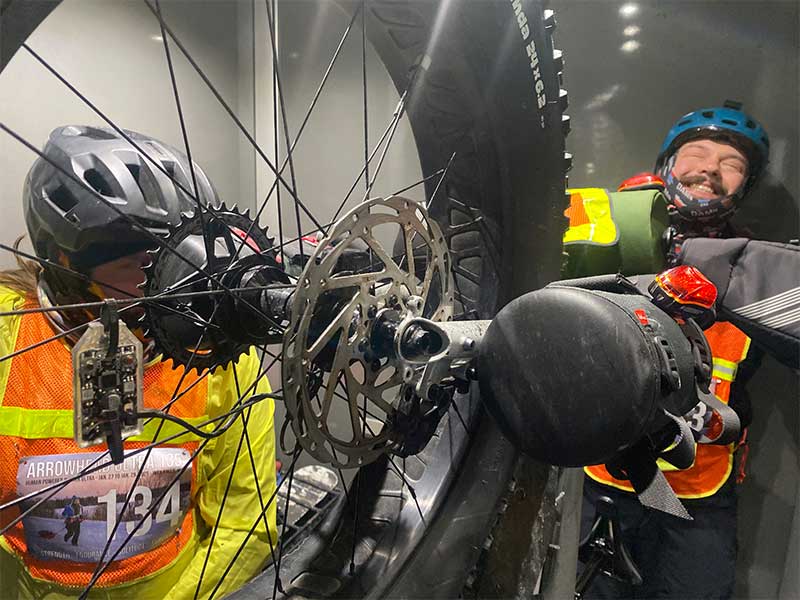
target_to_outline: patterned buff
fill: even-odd
[[[665,233],[668,265],[673,266],[685,239],[697,237],[718,238],[734,237],[735,231],[729,220],[736,210],[745,190],[744,184],[732,194],[708,199],[695,198],[680,182],[673,171],[677,154],[673,154],[665,163],[658,173],[664,181],[664,193],[668,203],[672,224]]]
[[[744,184],[731,194],[708,199],[700,199],[693,197],[689,191],[683,186],[675,175],[673,170],[677,155],[673,154],[664,164],[659,173],[665,183],[665,194],[670,205],[681,219],[694,222],[704,222],[718,226],[735,212],[737,204],[744,194],[745,186]]]

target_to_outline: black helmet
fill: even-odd
[[[169,225],[179,223],[182,213],[193,212],[196,204],[189,194],[193,189],[189,160],[184,153],[151,137],[130,131],[124,132],[142,151],[112,129],[72,125],[57,128],[51,133],[43,153],[47,160],[41,157],[34,163],[25,180],[23,200],[26,223],[37,256],[66,266],[85,275],[96,266],[155,246],[152,239],[132,224],[131,219],[155,235],[166,235]],[[85,301],[98,296],[86,282],[63,271],[45,267],[43,274],[43,283],[50,300],[57,304]],[[194,163],[198,197],[203,205],[219,205],[217,194],[205,173]],[[65,173],[94,190],[130,219],[123,217]],[[146,158],[145,154],[164,169],[168,176]]]

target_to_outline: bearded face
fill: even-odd
[[[732,145],[707,139],[689,141],[678,149],[672,171],[684,191],[697,200],[708,200],[722,197],[729,201],[731,196],[741,189],[748,177],[748,162],[746,156]]]

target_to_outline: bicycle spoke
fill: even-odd
[[[230,289],[219,281],[217,277],[210,274],[204,269],[195,265],[189,260],[175,250],[161,238],[153,233],[121,210],[106,198],[68,172],[14,131],[7,127],[4,123],[0,123],[0,129],[8,134],[77,184],[129,223],[138,231],[143,233],[161,248],[170,253],[228,293],[232,293]],[[253,310],[278,330],[282,332],[283,328],[260,310],[243,298],[239,298],[244,305]]]
[[[88,327],[88,323],[86,323],[61,332],[45,340],[31,344],[23,348],[0,357],[0,363],[11,359],[24,353],[47,344],[51,342],[63,339]],[[93,321],[97,321],[100,319],[96,319]]]
[[[139,468],[121,509],[116,518],[114,527],[101,554],[95,574],[97,574],[108,551],[115,535],[121,522],[121,518],[130,502],[137,484],[143,474],[151,454],[149,450]],[[200,347],[207,332],[206,326],[201,333],[195,347],[172,395],[171,399],[161,410],[169,411],[171,407],[187,390],[180,394],[179,393],[181,387],[192,367],[192,363],[196,355],[197,351]],[[255,388],[258,382],[266,373],[266,368],[255,380],[246,393]],[[163,420],[159,425],[153,437],[153,443],[157,440],[164,424]],[[232,365],[237,386],[237,395],[241,401],[242,396],[238,385],[238,378],[236,377],[235,362]],[[212,321],[218,307],[216,307],[211,316]]]
[[[16,498],[0,505],[0,512],[21,504],[36,497],[54,490],[58,491],[67,485],[86,476],[115,464],[110,460],[91,467],[86,467],[80,472],[66,480],[51,484],[37,490]],[[233,416],[237,416],[254,403],[244,403],[239,400],[231,410],[209,419],[197,425],[198,428],[206,427]],[[188,432],[184,431],[170,435],[155,442],[129,452],[125,455],[125,459],[138,455],[160,445],[167,444],[187,435]],[[231,420],[219,426],[208,435],[208,439],[224,434],[230,427],[234,421]],[[282,399],[276,394],[269,394],[264,396],[275,399]],[[109,453],[105,451],[102,455],[106,457]],[[1,536],[5,529],[4,528],[0,533]]]
[[[381,417],[367,410],[359,408],[359,410],[363,410],[364,416],[365,419],[367,415],[368,416],[378,421],[382,421]],[[345,395],[334,391],[333,396],[342,400],[348,404],[351,400]],[[337,382],[337,386],[342,388],[346,395],[347,391],[344,386],[340,378]]]
[[[201,450],[205,447],[207,440],[204,440],[192,454],[189,459],[168,484],[164,491],[151,505],[145,512],[141,519],[128,534],[120,546],[104,564],[101,558],[98,562],[98,567],[93,574],[89,583],[79,596],[79,600],[85,600],[92,589],[102,575],[116,558],[119,553],[128,543],[161,503],[170,489],[190,466]],[[117,525],[121,522],[118,517]],[[107,548],[109,544],[107,541]]]
[[[267,289],[294,288],[293,284],[271,284],[264,286],[256,286],[241,288],[231,288],[227,290],[208,290],[173,294],[168,289],[154,296],[131,297],[124,299],[114,299],[116,303],[128,309],[150,303],[158,304],[162,309],[169,310],[168,306],[162,304],[166,301],[170,301],[200,297],[206,297],[246,291],[250,292]],[[57,312],[72,309],[99,308],[107,303],[101,301],[91,302],[13,310],[0,313],[0,317],[36,313]],[[211,327],[218,328],[218,326],[197,316],[184,315],[187,319],[202,324],[207,324]],[[186,284],[173,289],[179,289],[187,287],[192,284]]]
[[[344,207],[357,186],[362,176],[367,178],[366,191],[362,201],[366,201],[384,161],[402,117],[405,113],[406,100],[412,91],[417,77],[416,70],[409,79],[408,83],[400,98],[391,120],[385,129],[372,151],[365,159],[365,164],[335,212],[331,222],[335,223]],[[383,148],[374,177],[370,181],[369,174],[369,165],[382,146]],[[408,190],[438,175],[437,172],[395,193],[396,195]],[[366,121],[365,117],[365,138],[367,132]]]
[[[401,472],[394,459],[390,454],[386,454],[388,460],[396,474],[400,477],[403,486],[408,489],[413,501],[414,501],[418,512],[423,523],[425,523],[425,518],[417,497],[415,488],[410,484],[405,474],[405,457],[403,457],[403,469]],[[365,420],[365,424],[371,435],[374,437],[376,436],[375,432],[369,426]]]
[[[160,16],[148,0],[143,0],[145,4],[159,21],[169,36],[204,82],[243,135],[247,138],[251,145],[280,182],[315,225],[320,226],[317,220],[285,180],[276,167],[253,137],[247,130],[216,88],[186,49],[180,40]]]
[[[204,217],[202,213],[217,214],[211,205],[202,206],[199,198],[196,175],[188,142],[183,114],[177,90],[171,55],[168,45],[168,39],[165,33],[166,26],[162,17],[159,21],[175,97],[180,119],[184,142],[188,159],[194,192],[189,190],[135,141],[74,86],[70,83],[42,57],[26,44],[22,45],[31,55],[93,111],[144,157],[148,161],[197,204],[199,217],[202,223]],[[205,234],[207,258],[212,261],[214,256]],[[247,237],[253,228],[248,228],[247,234],[242,240],[242,247],[246,242]],[[230,226],[223,222],[224,226],[230,230]],[[160,15],[160,7],[156,12]]]
[[[240,414],[242,421],[242,432],[240,435],[230,471],[216,517],[209,541],[203,564],[194,595],[194,599],[196,600],[199,596],[207,566],[219,526],[237,467],[240,454],[249,422],[250,410],[245,417],[244,413]],[[237,395],[241,394],[237,370],[235,364],[233,364],[232,369]],[[256,482],[259,476],[254,470],[254,475]],[[267,523],[267,531],[269,534],[269,528]]]
[[[427,182],[435,178],[444,173],[444,167],[431,174],[423,178],[412,184],[394,192],[390,195],[399,195],[414,188]]]
[[[0,313],[0,318],[6,317],[40,313],[61,312],[72,309],[79,309],[100,308],[106,304],[103,302],[92,302],[90,303],[83,303],[13,310]],[[157,296],[145,298],[141,300],[134,297],[129,300],[134,304],[139,305],[148,302],[154,302],[159,304],[161,309],[186,320],[193,324],[201,325],[218,330],[219,326],[204,320],[200,317],[196,315],[194,317],[178,310],[161,304],[159,301],[165,299]],[[117,304],[126,304],[123,300]],[[45,341],[55,341],[51,339]]]
[[[258,472],[255,463],[249,435],[248,426],[250,415],[250,409],[248,409],[247,414],[241,413],[240,417],[242,421],[242,430],[235,455],[231,471],[212,533],[210,541],[194,597],[197,598],[201,590],[203,578],[213,545],[216,534],[237,464],[243,440],[246,442],[249,461],[253,475],[262,516],[272,559],[275,559],[275,549],[266,513],[268,506],[264,502],[260,485]],[[233,374],[237,395],[241,396],[239,379],[235,365],[233,365]],[[274,360],[267,366],[261,369],[261,373],[265,375],[278,359],[277,355]],[[259,348],[262,352],[262,356],[267,353],[266,348]]]
[[[285,102],[280,74],[278,52],[275,37],[276,25],[270,5],[270,0],[265,0],[269,34],[272,50],[273,90],[273,110],[275,120],[279,109],[275,100],[279,100],[281,118],[284,138],[287,147],[291,147],[291,138],[289,134]],[[297,199],[297,183],[292,152],[287,152],[287,159],[289,164],[290,176],[292,187],[295,192],[293,197]],[[298,236],[302,231],[300,216],[300,208],[297,200],[295,200],[295,215]],[[301,260],[305,263],[305,256],[301,239],[299,246]],[[278,204],[280,207],[280,197],[278,197]],[[278,130],[276,126],[276,139]]]
[[[288,164],[288,156],[292,154],[302,135],[328,79],[347,39],[357,16],[360,12],[360,6],[358,7],[341,37],[338,45],[317,88],[314,96],[305,114],[294,140],[288,149],[286,158],[279,169],[279,174],[283,173]],[[280,189],[279,182],[277,178],[269,189],[254,218],[253,222],[245,233],[245,237],[250,234],[255,224],[259,222],[261,216],[272,196],[273,192]],[[305,236],[312,235],[316,231],[308,231],[284,243],[282,233],[279,233],[280,243],[269,251],[279,251],[283,257],[283,250],[286,245],[302,240]],[[324,230],[331,224],[329,223],[317,230]],[[277,131],[277,125],[274,121],[274,130]],[[278,227],[282,229],[280,218]],[[239,255],[238,249],[234,259]],[[241,243],[239,250],[245,245]],[[275,113],[274,118],[278,118]]]
[[[129,297],[133,297],[130,293],[115,286],[90,277],[61,264],[27,253],[15,247],[0,243],[0,248],[13,254],[16,256],[39,263],[42,267],[47,266],[75,276],[88,283],[93,283],[115,291]],[[23,237],[20,237],[17,242],[21,241]]]
[[[394,116],[392,120],[387,126],[367,159],[366,164],[361,170],[355,178],[353,183],[342,201],[337,208],[333,217],[323,230],[327,233],[332,226],[336,223],[341,212],[360,182],[367,170],[367,166],[375,156],[392,130],[394,120]]]
[[[455,263],[451,268],[451,272],[453,275],[453,279],[455,295],[456,299],[461,303],[462,309],[466,306],[464,301],[466,298],[461,291],[456,271]],[[461,316],[467,314],[466,310],[462,310],[462,312],[454,316]]]
[[[261,254],[272,252],[280,251],[280,249],[301,239],[299,236],[285,241],[283,244],[277,244],[261,252]],[[408,189],[422,184],[444,171],[440,170],[432,175],[413,184]],[[323,229],[324,232],[337,223],[333,220],[326,223]],[[302,235],[305,236],[310,236],[317,232],[313,230],[309,230]]]
[[[105,544],[93,575],[93,580],[95,577],[99,578],[99,572],[102,567],[104,559],[110,547],[120,525],[122,521],[122,517],[127,509],[133,497],[135,489],[144,472],[152,453],[148,451],[137,472],[133,482],[130,486],[121,510],[116,514],[114,527]],[[172,396],[171,400],[177,395],[183,382],[190,371],[192,363],[202,343],[208,328],[204,327],[186,367],[180,377]],[[153,443],[158,439],[165,422],[161,421],[158,426],[152,440]],[[168,400],[166,411],[170,409],[174,403]],[[144,523],[145,516],[142,520]]]
[[[185,121],[169,46],[169,41],[163,26],[163,18],[159,20],[161,32],[161,36],[163,44],[178,115],[185,150],[188,160],[195,200],[201,225],[208,263],[213,269],[213,263],[215,256],[210,236],[206,235],[206,228],[202,205],[200,201],[195,170]],[[162,16],[160,4],[159,0],[154,0],[158,14]]]
[[[358,524],[360,499],[361,477],[357,477],[356,484],[354,515],[353,528],[353,536],[349,569],[349,573],[352,578],[355,572],[355,557],[356,545],[358,534]],[[345,390],[348,397],[350,397],[350,394],[347,380],[345,380]],[[354,423],[353,428],[354,439],[357,436],[356,425]],[[366,423],[366,417],[363,422]]]
[[[134,148],[150,163],[168,178],[174,184],[189,197],[195,200],[199,199],[179,181],[174,176],[149,154],[121,128],[64,77],[49,64],[44,58],[24,42],[21,46],[38,62],[76,96],[89,108],[111,127],[111,128]],[[208,205],[205,210],[212,210]]]
[[[415,490],[411,484],[408,481],[405,475],[405,466],[401,472],[394,459],[391,455],[387,454],[387,458],[396,473],[401,479],[404,486],[409,488],[410,493],[416,504],[419,513],[424,522],[424,515],[418,502]],[[373,437],[377,437],[377,435],[373,429],[369,425],[365,418],[364,420],[364,425]],[[403,463],[405,463],[405,458],[403,458]]]
[[[406,92],[404,92],[393,116],[393,120],[390,124],[390,131],[377,165],[372,178],[368,185],[362,200],[364,202],[369,199],[369,195],[377,179],[397,130],[401,119],[405,111]]]
[[[390,455],[389,458],[390,462],[393,466],[395,471],[401,479],[404,487],[408,488],[409,492],[414,502],[423,524],[427,524],[417,496],[415,488],[411,485],[405,475],[405,456],[403,459],[403,469],[401,472]]]
[[[275,547],[267,518],[267,514],[268,504],[265,505],[253,454],[253,450],[250,443],[250,436],[246,423],[243,418],[242,425],[245,442],[247,445],[247,451],[250,461],[250,467],[253,473],[253,478],[255,482],[259,505],[261,508],[261,516],[264,522],[264,528],[267,533],[267,541],[269,545],[270,555],[273,561],[275,560]],[[260,347],[262,354],[261,362],[263,365],[263,356],[267,354],[273,356],[273,360],[265,367],[262,368],[257,380],[266,375],[267,373],[275,364],[279,360],[281,355],[272,355],[265,347]],[[234,378],[236,385],[237,393],[239,389],[239,379],[234,370]],[[248,409],[247,416],[248,421],[250,416],[250,412]],[[200,588],[200,582],[198,585],[198,591]]]
[[[248,532],[245,538],[230,561],[209,597],[209,600],[214,596],[241,553],[250,537],[254,532],[257,527],[259,522],[262,518],[263,512],[267,510],[271,504],[277,497],[278,492],[282,486],[286,479],[284,478],[271,495],[267,502],[265,509],[257,516],[252,526]],[[290,467],[290,472],[292,472],[301,452],[298,451],[295,456]],[[279,558],[280,561],[280,553]]]
[[[453,152],[446,166],[445,166],[440,178],[431,196],[426,204],[426,209],[430,209],[435,199],[440,188],[443,183],[452,164],[456,156],[456,152]]]
[[[164,491],[152,504],[116,550],[105,563],[98,563],[98,568],[93,575],[88,586],[84,590],[80,596],[81,600],[85,599],[92,588],[122,550],[134,536],[161,503],[172,486],[179,480],[181,476],[192,464],[194,460],[212,438],[208,438],[200,442],[197,449],[191,454],[190,458],[166,487]],[[219,433],[215,437],[224,434],[235,423],[236,417],[253,404],[242,403],[243,397],[237,401],[239,408],[228,412],[228,416],[234,416],[234,418],[224,424],[224,431],[221,427],[213,433]],[[265,397],[272,397],[274,394],[266,394]],[[250,388],[256,386],[255,381]],[[218,416],[215,420],[219,420]]]
[[[247,447],[251,470],[253,474],[260,507],[262,511],[264,524],[267,535],[268,543],[270,547],[270,554],[273,561],[275,556],[275,547],[273,541],[266,514],[266,507],[264,503],[263,497],[254,458],[248,429],[246,427],[243,418],[243,424],[245,439]],[[259,364],[263,364],[264,356],[266,353],[266,348],[259,348],[262,353]],[[237,391],[239,388],[238,377],[236,381]],[[270,366],[264,369],[265,374],[269,370]],[[249,420],[250,411],[248,411],[247,416]],[[270,465],[272,468],[276,465]]]
[[[280,576],[283,555],[282,548],[285,538],[286,530],[289,519],[289,505],[291,498],[291,493],[295,471],[296,462],[301,452],[300,447],[295,447],[294,454],[292,462],[290,466],[288,477],[288,485],[283,517],[282,528],[280,536],[281,542],[281,547],[277,558],[276,571],[273,587],[273,598],[275,598],[278,591],[284,593],[282,582]]]
[[[272,48],[272,88],[273,112],[274,150],[276,163],[278,162],[280,153],[280,143],[278,117],[278,100],[277,61],[274,29],[276,24],[270,16],[268,24],[269,32]],[[264,208],[274,188],[276,195],[276,200],[278,231],[278,239],[282,243],[284,239],[281,188],[276,181],[271,189],[264,203]],[[298,215],[298,244],[302,259],[304,259],[301,231],[299,225],[299,212]],[[290,151],[280,170],[282,174],[292,155]],[[282,260],[281,264],[285,266],[285,253],[282,245],[280,252]],[[277,15],[276,0],[272,0],[274,11]],[[268,7],[270,0],[264,0]],[[285,142],[289,148],[288,137]],[[256,218],[260,217],[261,209]],[[292,175],[295,173],[292,168]]]
[[[30,507],[22,512],[10,522],[0,529],[0,536],[2,536],[19,522],[23,520],[26,516],[32,513],[42,504],[47,501],[64,488],[71,482],[69,481],[59,482],[53,490],[48,494],[42,497]],[[87,468],[93,467],[109,453],[105,453],[101,454],[90,463]],[[4,508],[0,507],[0,513]]]
[[[367,194],[370,186],[369,167],[369,135],[368,112],[367,66],[366,65],[366,30],[367,26],[366,15],[366,0],[362,0],[361,5],[361,15],[362,33],[361,37],[362,47],[362,87],[363,109],[364,152],[364,167],[365,187]]]
[[[110,547],[112,541],[121,522],[121,518],[131,500],[134,488],[143,474],[148,461],[151,455],[151,451],[148,451],[137,473],[115,522],[112,532],[108,539],[98,562],[98,569]],[[197,350],[201,344],[206,331],[204,330],[199,339],[185,369],[180,378],[172,395],[172,399],[161,409],[168,411],[175,402],[202,379],[200,377],[186,390],[179,394],[179,391],[186,377],[191,369],[191,364]],[[245,392],[246,394],[255,389],[260,379],[266,375],[268,367],[260,372],[252,383]],[[235,363],[232,364],[236,385],[237,397],[241,400],[245,396],[241,392],[236,374],[236,370]],[[163,426],[163,422],[161,422],[153,437],[153,444],[157,440]],[[210,372],[207,371],[203,378]],[[248,409],[248,419],[250,413]],[[113,561],[113,557],[109,562]]]
[[[362,13],[361,17],[362,25],[362,34],[361,38],[362,46],[362,86],[363,108],[364,151],[364,168],[363,168],[365,187],[364,202],[366,200],[370,190],[370,182],[369,165],[370,161],[369,150],[368,97],[366,57],[366,31],[367,27],[366,14],[366,0],[362,0],[361,5]],[[373,251],[371,243],[368,250],[371,263],[373,259]],[[370,293],[374,294],[375,286],[373,281],[370,285]],[[365,400],[365,411],[366,409],[366,398]]]

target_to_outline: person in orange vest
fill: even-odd
[[[99,127],[67,126],[55,129],[26,178],[23,195],[27,230],[43,268],[31,261],[20,261],[20,268],[0,273],[0,490],[0,576],[3,598],[62,598],[79,596],[89,585],[99,561],[109,562],[87,597],[138,600],[200,598],[225,595],[261,571],[277,541],[275,502],[267,502],[275,491],[274,404],[269,398],[257,403],[220,436],[207,443],[178,423],[150,421],[141,434],[124,440],[124,451],[132,451],[159,440],[166,441],[118,464],[103,463],[105,446],[80,447],[73,438],[72,329],[98,316],[94,308],[8,314],[13,311],[91,302],[113,297],[139,297],[152,240],[130,221],[161,237],[197,204],[183,190],[194,189],[202,204],[219,205],[217,194],[205,173],[182,152],[148,136],[126,131],[139,149],[114,130]],[[145,348],[143,387],[144,408],[161,410],[169,403],[171,414],[196,426],[230,411],[249,387],[251,396],[270,392],[254,350],[239,357],[235,369],[226,366],[205,377],[155,355],[152,345]],[[106,198],[119,212],[113,211],[85,186]],[[36,491],[59,484],[50,495],[36,496]],[[253,519],[264,510],[264,516],[250,536]],[[90,473],[83,470],[98,462],[107,466]],[[82,498],[59,513],[65,499]],[[138,315],[127,321],[133,331],[138,325]],[[55,534],[68,519],[66,536]],[[246,421],[248,447],[241,446]],[[30,501],[14,502],[29,495]]]
[[[658,462],[670,485],[692,517],[691,521],[647,508],[639,502],[629,481],[620,470],[600,465],[586,466],[580,540],[587,540],[596,518],[598,503],[603,496],[612,499],[616,507],[622,539],[643,579],[640,586],[605,575],[597,576],[582,598],[730,598],[734,590],[737,543],[736,482],[743,480],[743,467],[737,476],[733,463],[738,444],[723,446],[699,444],[693,466],[680,471],[663,461]],[[702,109],[684,115],[668,133],[659,153],[654,174],[642,174],[623,183],[619,190],[659,189],[665,196],[671,224],[665,235],[666,265],[673,266],[684,241],[695,237],[716,238],[742,237],[729,220],[765,169],[769,155],[769,137],[757,121],[742,111],[739,103],[727,103],[721,107]],[[744,333],[728,322],[717,322],[705,331],[713,355],[712,392],[736,411],[744,428],[751,421],[751,411],[744,385],[757,367],[761,357]],[[701,403],[688,418],[698,436],[710,423]]]

